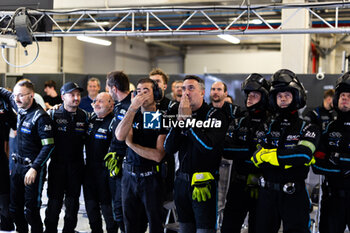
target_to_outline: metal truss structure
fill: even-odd
[[[233,35],[290,34],[315,34],[324,33],[345,34],[350,33],[350,2],[330,2],[326,3],[300,4],[287,5],[221,6],[178,7],[125,8],[121,9],[85,10],[57,11],[45,10],[28,10],[28,14],[36,17],[36,22],[32,25],[34,37],[59,37],[85,35],[92,36],[119,36],[140,37],[165,36],[210,35],[228,34]],[[295,17],[300,10],[308,10],[310,18],[310,24],[309,28],[285,28],[284,26]],[[48,31],[35,31],[35,27],[44,20],[52,24],[52,30]],[[15,12],[8,12],[2,11],[0,14],[0,22],[9,21],[16,16]],[[288,9],[294,12],[287,18],[282,20],[282,10]]]

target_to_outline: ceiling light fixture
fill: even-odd
[[[229,42],[234,44],[238,44],[240,43],[240,39],[234,36],[230,35],[220,34],[222,35],[217,35],[218,37]]]
[[[258,19],[254,19],[250,21],[252,25],[253,24],[262,24],[263,23],[262,20]]]
[[[77,36],[77,38],[78,40],[90,43],[106,46],[110,46],[112,43],[111,41],[97,38],[86,36]]]

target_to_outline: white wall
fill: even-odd
[[[149,51],[146,43],[129,37],[129,39],[117,37],[115,47],[115,70],[122,70],[128,74],[148,74],[150,70],[150,66]]]
[[[114,45],[108,46],[102,46],[89,43],[85,43],[84,46],[84,68],[83,72],[85,73],[94,74],[106,74],[109,72],[114,70],[115,62],[116,57],[115,56]],[[113,42],[117,39],[112,37],[108,37],[106,38],[102,38]]]
[[[193,74],[210,73],[250,73],[254,72],[261,73],[272,73],[282,68],[281,65],[281,52],[277,51],[242,50],[228,49],[214,49],[216,50],[201,49],[188,50],[185,60],[185,73]]]
[[[52,42],[39,42],[39,55],[36,61],[32,64],[24,68],[16,68],[9,66],[9,73],[15,73],[19,74],[24,73],[55,73],[60,72],[61,44],[61,38],[52,38]],[[79,41],[73,37],[65,37],[63,42],[64,46],[63,55],[64,53],[63,72],[79,73],[83,73],[84,56],[83,43]],[[18,66],[26,64],[34,58],[36,54],[37,48],[35,43],[27,46],[28,56],[25,56],[24,49],[19,43],[16,49],[7,49],[10,54],[10,62]],[[6,72],[6,67],[5,63],[1,57],[0,62],[0,72]]]

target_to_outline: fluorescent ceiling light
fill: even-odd
[[[112,42],[108,40],[100,39],[92,37],[86,36],[77,36],[77,38],[78,40],[90,43],[106,46],[110,46],[112,43]]]
[[[240,39],[231,35],[217,35],[218,37],[229,42],[234,44],[238,44],[240,43]]]
[[[97,22],[97,24],[94,22],[88,22],[83,24],[86,24],[84,25],[95,26],[99,25],[102,26],[106,26],[110,24],[109,22]]]
[[[253,24],[262,24],[263,23],[262,20],[258,19],[254,19],[250,21],[252,25]]]

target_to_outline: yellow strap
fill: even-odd
[[[298,145],[302,145],[308,147],[312,152],[312,154],[315,152],[316,148],[314,144],[308,141],[304,140],[300,141],[299,141]]]
[[[42,138],[41,143],[43,146],[51,144],[54,144],[54,138],[45,138],[47,139],[43,139]]]

